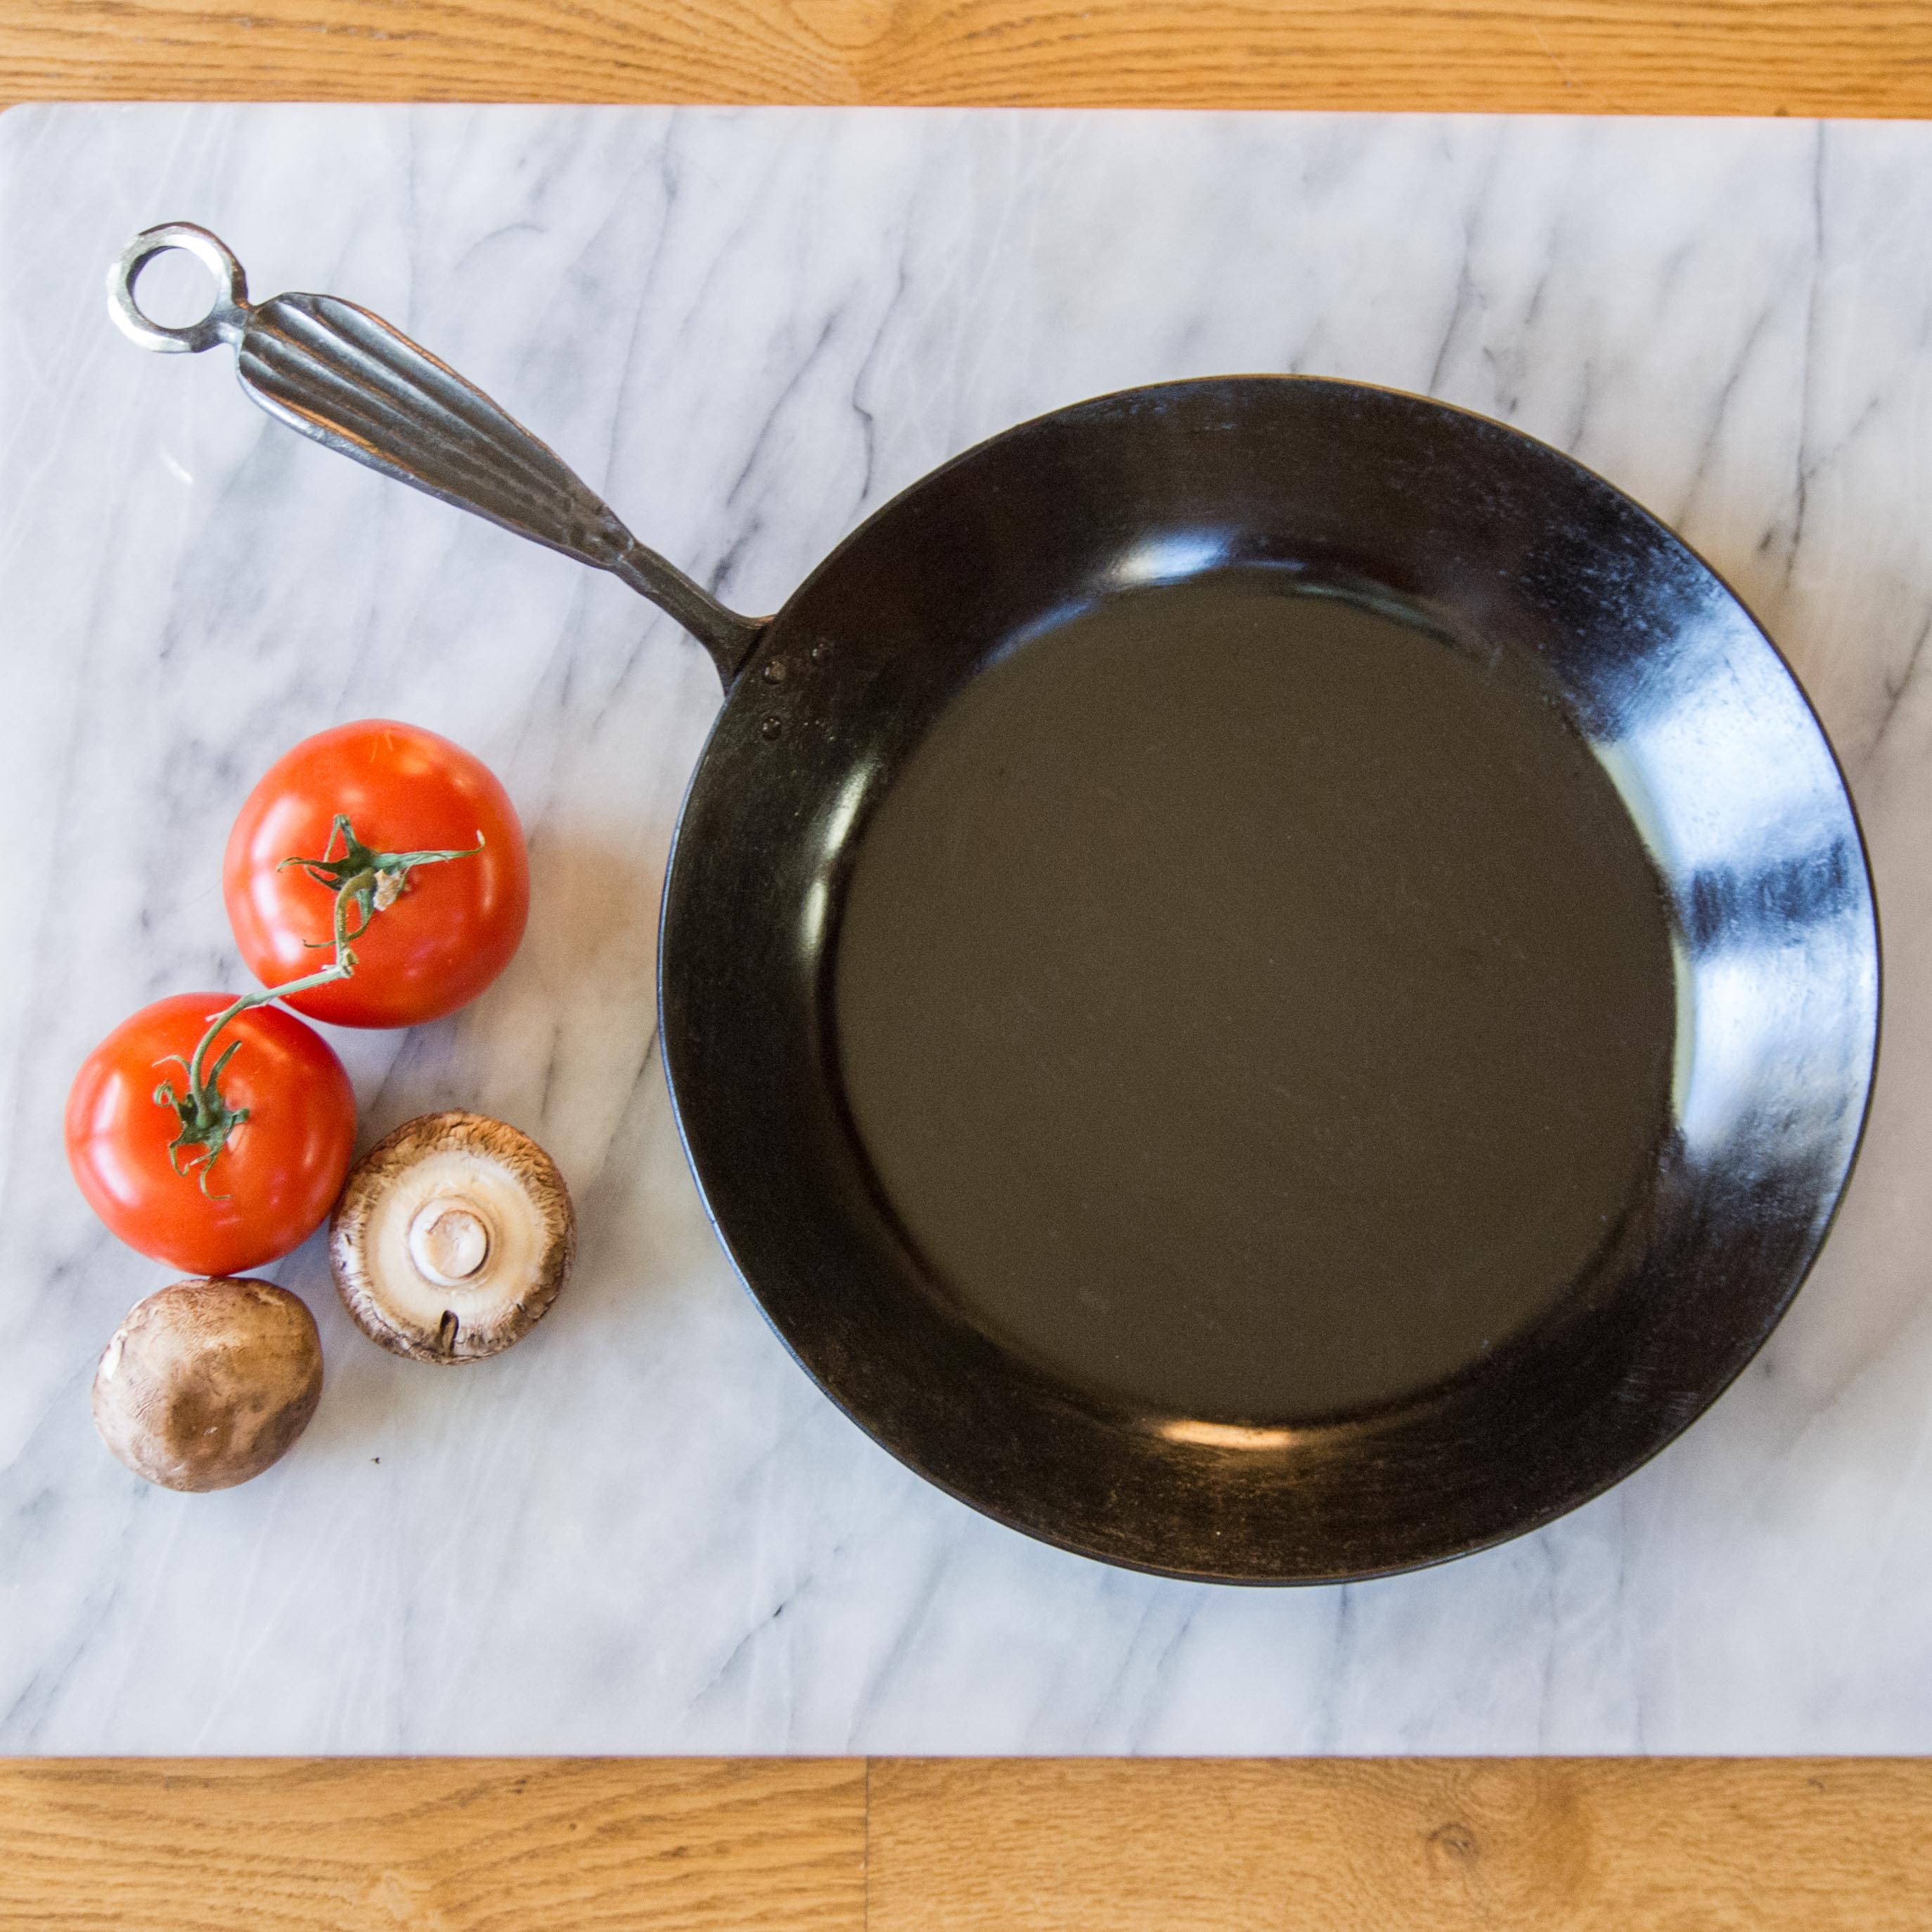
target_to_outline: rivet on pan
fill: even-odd
[[[776,740],[781,734],[782,728],[782,720],[776,715],[768,715],[763,721],[760,729],[762,736],[768,740]]]
[[[782,659],[773,659],[763,668],[762,676],[765,682],[775,685],[782,683],[787,676],[787,666]]]
[[[808,653],[811,662],[815,664],[823,664],[832,655],[832,646],[827,642],[821,640],[813,644]]]

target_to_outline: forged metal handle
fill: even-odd
[[[198,352],[224,341],[236,346],[241,384],[260,407],[301,433],[381,472],[594,567],[608,571],[661,608],[706,646],[728,688],[765,624],[732,613],[662,556],[638,542],[612,511],[548,448],[472,386],[365,309],[330,296],[292,292],[250,305],[242,266],[217,236],[193,224],[172,223],[146,230],[131,242],[108,272],[110,310],[117,325],[140,346],[164,352]],[[200,321],[178,328],[154,323],[137,306],[134,286],[147,262],[170,248],[185,250],[210,268],[223,291]]]

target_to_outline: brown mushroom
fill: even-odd
[[[548,1155],[520,1130],[485,1116],[455,1110],[417,1118],[386,1136],[352,1172],[331,1220],[330,1256],[336,1283],[349,1312],[365,1334],[394,1353],[443,1364],[482,1359],[512,1346],[544,1316],[563,1285],[574,1255],[574,1218],[567,1188]]]
[[[315,1322],[303,1301],[276,1285],[251,1278],[201,1277],[181,1280],[146,1298],[131,1309],[100,1358],[92,1384],[92,1406],[97,1428],[107,1448],[128,1468],[151,1482],[176,1490],[203,1492],[248,1481],[277,1461],[304,1432],[319,1402],[322,1378],[322,1352]]]

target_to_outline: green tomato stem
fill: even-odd
[[[335,958],[327,968],[278,986],[240,996],[213,1019],[186,1061],[175,1055],[166,1057],[183,1066],[184,1092],[177,1096],[170,1081],[160,1082],[153,1096],[156,1104],[174,1108],[181,1130],[170,1145],[170,1165],[183,1178],[198,1169],[201,1190],[208,1195],[208,1176],[236,1128],[248,1120],[250,1109],[231,1108],[220,1090],[220,1077],[243,1042],[232,1041],[204,1075],[206,1054],[223,1030],[242,1012],[280,998],[350,977],[357,962],[345,937],[346,898],[339,895],[334,910]],[[190,1149],[201,1149],[199,1160],[186,1156]]]
[[[357,964],[351,943],[366,932],[373,919],[395,902],[416,867],[476,855],[484,848],[481,832],[477,846],[467,850],[422,850],[394,854],[376,851],[358,839],[347,814],[337,814],[320,858],[291,857],[281,861],[278,870],[295,867],[333,892],[332,937],[310,946],[333,946],[334,956],[329,966],[281,985],[243,994],[214,1018],[186,1061],[176,1054],[166,1059],[182,1066],[184,1091],[177,1096],[172,1081],[161,1081],[153,1094],[155,1103],[173,1108],[181,1130],[170,1144],[170,1163],[183,1178],[197,1171],[202,1192],[208,1194],[208,1175],[235,1130],[248,1120],[250,1109],[230,1108],[220,1089],[220,1078],[242,1042],[232,1041],[205,1072],[206,1058],[215,1040],[242,1012],[350,977]],[[330,856],[339,836],[344,848],[341,858]],[[352,908],[361,920],[352,932],[348,922]]]
[[[321,856],[314,859],[298,855],[283,860],[277,869],[298,868],[310,879],[336,892],[338,908],[346,898],[358,911],[361,922],[346,936],[352,940],[365,932],[375,915],[392,904],[406,886],[411,872],[419,866],[478,855],[486,844],[479,830],[476,847],[462,850],[425,850],[394,854],[376,850],[359,841],[346,814],[337,814]],[[344,844],[342,857],[330,856],[338,837]],[[340,945],[344,933],[338,919],[335,944]],[[316,949],[331,943],[322,940],[308,943]]]

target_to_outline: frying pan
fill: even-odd
[[[1824,734],[1778,651],[1712,570],[1640,507],[1563,454],[1508,427],[1426,399],[1342,381],[1252,376],[1172,383],[1086,400],[998,434],[916,482],[850,533],[770,619],[741,617],[638,541],[557,458],[472,387],[362,308],[310,294],[250,304],[236,258],[206,230],[174,224],[140,235],[110,272],[115,319],[148,349],[236,348],[242,386],[270,414],[369,466],[622,579],[707,648],[725,697],[681,810],[663,896],[658,1020],[670,1094],[691,1166],[719,1238],[780,1337],[830,1397],[892,1454],[958,1498],[1024,1532],[1106,1562],[1188,1577],[1264,1583],[1343,1580],[1442,1561],[1544,1524],[1625,1476],[1706,1410],[1765,1341],[1815,1257],[1850,1172],[1875,1067],[1880,952],[1871,883],[1854,811]],[[136,305],[141,267],[171,247],[200,257],[222,291],[200,322],[164,328]]]

